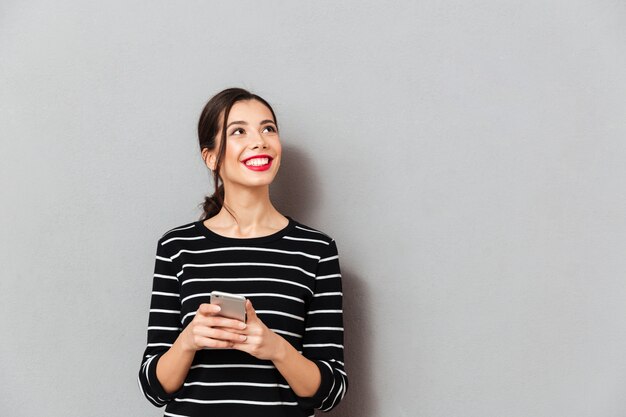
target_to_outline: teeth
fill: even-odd
[[[246,165],[251,166],[258,166],[265,165],[269,163],[269,158],[265,157],[267,158],[256,158],[250,159],[245,162]]]

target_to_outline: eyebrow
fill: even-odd
[[[237,124],[248,125],[248,123],[244,121],[233,121],[227,125],[227,128],[234,124]],[[275,123],[273,120],[267,119],[260,122],[260,125],[268,124],[270,123],[275,125]]]

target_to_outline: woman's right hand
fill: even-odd
[[[183,349],[190,351],[196,351],[205,348],[229,348],[233,346],[233,343],[240,343],[246,340],[246,336],[236,333],[241,331],[246,328],[246,324],[238,320],[223,317],[218,315],[221,307],[211,304],[205,303],[200,305],[193,319],[181,333]]]

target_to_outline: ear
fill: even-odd
[[[216,170],[215,169],[216,161],[215,151],[209,151],[207,147],[202,150],[202,157],[205,162],[206,166],[212,171]]]

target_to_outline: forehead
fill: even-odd
[[[256,100],[237,101],[231,108],[229,113],[228,122],[235,121],[245,121],[249,123],[254,123],[269,119],[270,120],[274,120],[270,109],[260,102]]]

